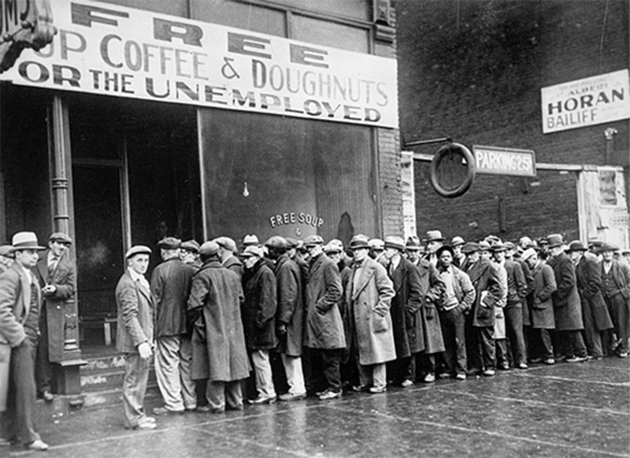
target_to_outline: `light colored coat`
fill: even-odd
[[[359,361],[360,365],[370,365],[388,362],[396,359],[396,355],[391,317],[389,312],[391,300],[394,295],[393,285],[383,266],[370,258],[366,258],[362,269],[358,270],[353,265],[353,271],[348,283],[346,294],[353,314],[354,334],[358,347]],[[354,279],[356,275],[360,275],[358,279]]]

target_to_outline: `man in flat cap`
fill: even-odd
[[[74,300],[76,285],[76,278],[74,264],[70,258],[70,248],[72,241],[69,236],[61,232],[55,232],[49,238],[48,249],[40,258],[37,264],[36,273],[41,286],[44,300],[40,316],[40,336],[38,344],[36,362],[36,379],[38,395],[48,403],[54,399],[51,390],[52,368],[51,363],[62,363],[65,337],[65,318],[66,304]]]
[[[9,368],[0,366],[0,431],[4,436],[0,440],[4,442],[16,438],[30,450],[41,451],[48,449],[48,445],[42,441],[34,426],[34,417],[36,390],[34,372],[35,353],[39,330],[39,316],[41,304],[41,292],[39,284],[32,272],[38,262],[38,251],[46,249],[38,244],[36,234],[32,232],[19,232],[13,236],[12,251],[15,257],[15,262],[0,278],[0,361],[10,360]]]
[[[243,410],[241,381],[249,376],[250,368],[247,355],[241,311],[244,299],[241,281],[236,273],[223,267],[218,256],[220,246],[215,242],[205,242],[200,249],[200,258],[203,265],[193,278],[191,293],[187,303],[189,316],[193,324],[193,366],[192,375],[194,380],[207,380],[206,393],[210,413],[221,413],[227,409],[236,410]]]
[[[4,272],[10,268],[14,261],[14,256],[12,252],[12,245],[2,245],[0,248],[0,274],[4,273]]]
[[[199,251],[200,245],[196,240],[192,239],[187,241],[183,241],[180,246],[180,258],[184,263],[193,266],[197,271],[201,266],[201,262],[199,259]]]
[[[125,365],[125,373],[123,381],[123,405],[125,420],[125,427],[131,429],[156,429],[155,419],[146,415],[143,404],[147,386],[151,358],[153,354],[153,336],[154,302],[149,283],[144,276],[148,268],[151,251],[147,246],[137,245],[130,248],[125,255],[127,266],[116,287],[115,294],[118,318],[117,337],[117,350],[123,354]]]
[[[181,241],[173,237],[167,237],[157,242],[163,262],[154,269],[151,278],[151,290],[155,303],[154,313],[155,317],[155,372],[158,385],[164,401],[164,406],[153,409],[155,415],[182,413],[186,410],[191,411],[196,409],[197,403],[194,384],[191,378],[190,370],[192,355],[190,336],[191,327],[187,326],[186,315],[187,303],[193,276],[197,271],[193,266],[183,263],[180,258]]]
[[[214,242],[218,244],[219,248],[219,257],[222,263],[222,265],[228,269],[233,271],[242,279],[244,271],[243,263],[238,258],[236,255],[237,249],[236,244],[233,239],[223,236],[214,239]],[[253,245],[258,246],[257,242]]]
[[[605,301],[612,319],[617,340],[614,342],[609,342],[609,351],[611,351],[619,357],[624,358],[628,356],[628,349],[630,333],[630,266],[621,261],[614,260],[614,253],[618,248],[607,243],[603,243],[599,250],[602,257],[601,267],[602,289]]]

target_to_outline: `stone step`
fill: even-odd
[[[116,368],[108,370],[104,369],[96,371],[91,371],[84,373],[82,370],[81,377],[81,389],[82,393],[101,391],[107,391],[122,387],[124,375],[124,367],[122,368]],[[155,384],[155,374],[152,367],[149,373],[149,384]]]

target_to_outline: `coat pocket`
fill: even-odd
[[[386,332],[389,328],[389,324],[387,320],[387,316],[381,316],[375,313],[374,313],[372,317],[372,319],[373,329],[375,333]]]

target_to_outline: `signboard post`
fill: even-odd
[[[480,146],[474,145],[473,152],[477,173],[487,174],[504,175],[527,177],[536,177],[535,154],[534,150],[529,150],[487,146]]]

